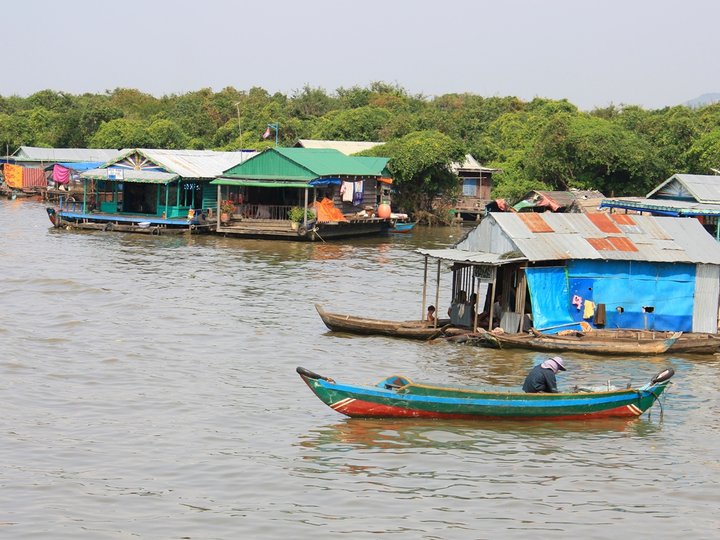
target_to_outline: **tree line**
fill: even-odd
[[[389,157],[397,188],[407,210],[429,209],[435,195],[457,196],[457,185],[446,166],[469,152],[484,165],[503,170],[495,178],[494,196],[514,201],[531,189],[565,190],[571,188],[598,189],[608,196],[642,195],[676,172],[707,174],[720,166],[720,103],[698,108],[676,106],[650,111],[638,106],[613,105],[584,112],[568,101],[537,98],[527,102],[514,97],[484,97],[470,93],[436,96],[413,95],[398,85],[377,82],[364,87],[340,88],[331,93],[308,85],[287,95],[255,87],[245,91],[230,87],[214,93],[211,89],[156,97],[134,89],[117,89],[100,94],[75,95],[46,89],[26,97],[0,95],[0,145],[11,154],[19,145],[74,148],[145,148],[237,150],[241,148],[261,150],[274,144],[274,136],[264,141],[261,136],[270,122],[279,124],[279,143],[287,147],[302,138],[386,142],[368,153]]]

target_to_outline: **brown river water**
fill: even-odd
[[[179,238],[52,230],[41,202],[0,200],[1,347],[0,538],[364,539],[599,538],[718,538],[720,534],[720,359],[713,357],[604,358],[566,354],[568,371],[559,376],[560,388],[581,384],[641,384],[669,364],[678,372],[663,404],[637,420],[548,423],[362,420],[345,418],[322,404],[294,373],[298,365],[345,382],[366,384],[397,372],[419,381],[519,388],[527,371],[540,357],[537,353],[497,351],[460,345],[328,333],[312,306],[319,301],[330,310],[384,318],[413,319],[421,316],[422,258],[414,249],[452,245],[463,233],[461,228],[418,229],[414,234],[328,243],[293,243],[197,236]]]

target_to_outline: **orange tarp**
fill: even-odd
[[[313,204],[316,214],[316,218],[318,222],[347,221],[347,220],[340,210],[334,206],[333,201],[327,198],[323,198],[321,201],[317,201]]]
[[[16,165],[8,164],[4,164],[4,172],[5,182],[10,188],[14,188],[21,189],[23,186],[23,167]]]

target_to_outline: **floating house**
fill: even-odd
[[[58,209],[48,209],[52,221],[57,226],[97,229],[108,229],[159,234],[175,231],[197,230],[204,231],[213,230],[215,223],[211,216],[218,208],[217,191],[209,183],[228,168],[242,161],[245,156],[252,157],[256,153],[191,150],[131,149],[93,169],[80,173],[83,184],[82,197],[61,201]]]
[[[383,187],[391,184],[386,158],[348,156],[335,149],[282,148],[273,147],[231,168],[211,183],[218,188],[217,198],[230,203],[231,214],[225,223],[219,222],[216,232],[229,235],[300,240],[311,240],[374,234],[386,231],[390,225],[390,206],[384,216]],[[299,210],[300,220],[293,223],[293,208]]]
[[[463,163],[455,162],[451,163],[451,170],[458,176],[462,193],[454,208],[456,215],[465,221],[479,221],[484,214],[486,205],[491,201],[491,194],[493,183],[492,175],[501,170],[485,167],[479,164],[472,155],[466,154]]]
[[[694,332],[717,332],[720,291],[720,247],[697,220],[635,215],[545,213],[491,213],[452,249],[418,250],[425,257],[426,277],[430,258],[437,262],[438,282],[442,263],[451,264],[452,292],[451,316],[488,312],[490,319],[497,318],[505,332],[516,332],[529,326],[550,333],[572,328],[579,329],[582,321],[594,327]],[[473,294],[478,296],[474,303],[469,301]],[[468,327],[478,321],[464,321]]]
[[[54,182],[53,171],[55,165],[61,163],[68,168],[73,167],[72,171],[85,170],[83,165],[89,163],[96,166],[120,155],[121,151],[113,149],[50,148],[26,146],[20,146],[13,154],[4,158],[0,161],[5,164],[4,175],[7,188],[28,193],[53,193],[62,185],[63,189],[58,191],[72,191],[74,187],[78,191],[82,191],[81,183],[77,179],[77,175],[63,176],[64,184]]]
[[[707,231],[720,241],[720,175],[675,174],[642,198],[637,197],[607,198],[601,202],[601,207],[610,209],[610,211],[620,210],[660,216],[692,217],[701,222]]]

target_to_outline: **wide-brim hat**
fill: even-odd
[[[550,360],[554,361],[558,367],[558,369],[562,371],[566,371],[566,369],[564,365],[564,360],[559,356],[555,356],[557,357],[552,357]]]

